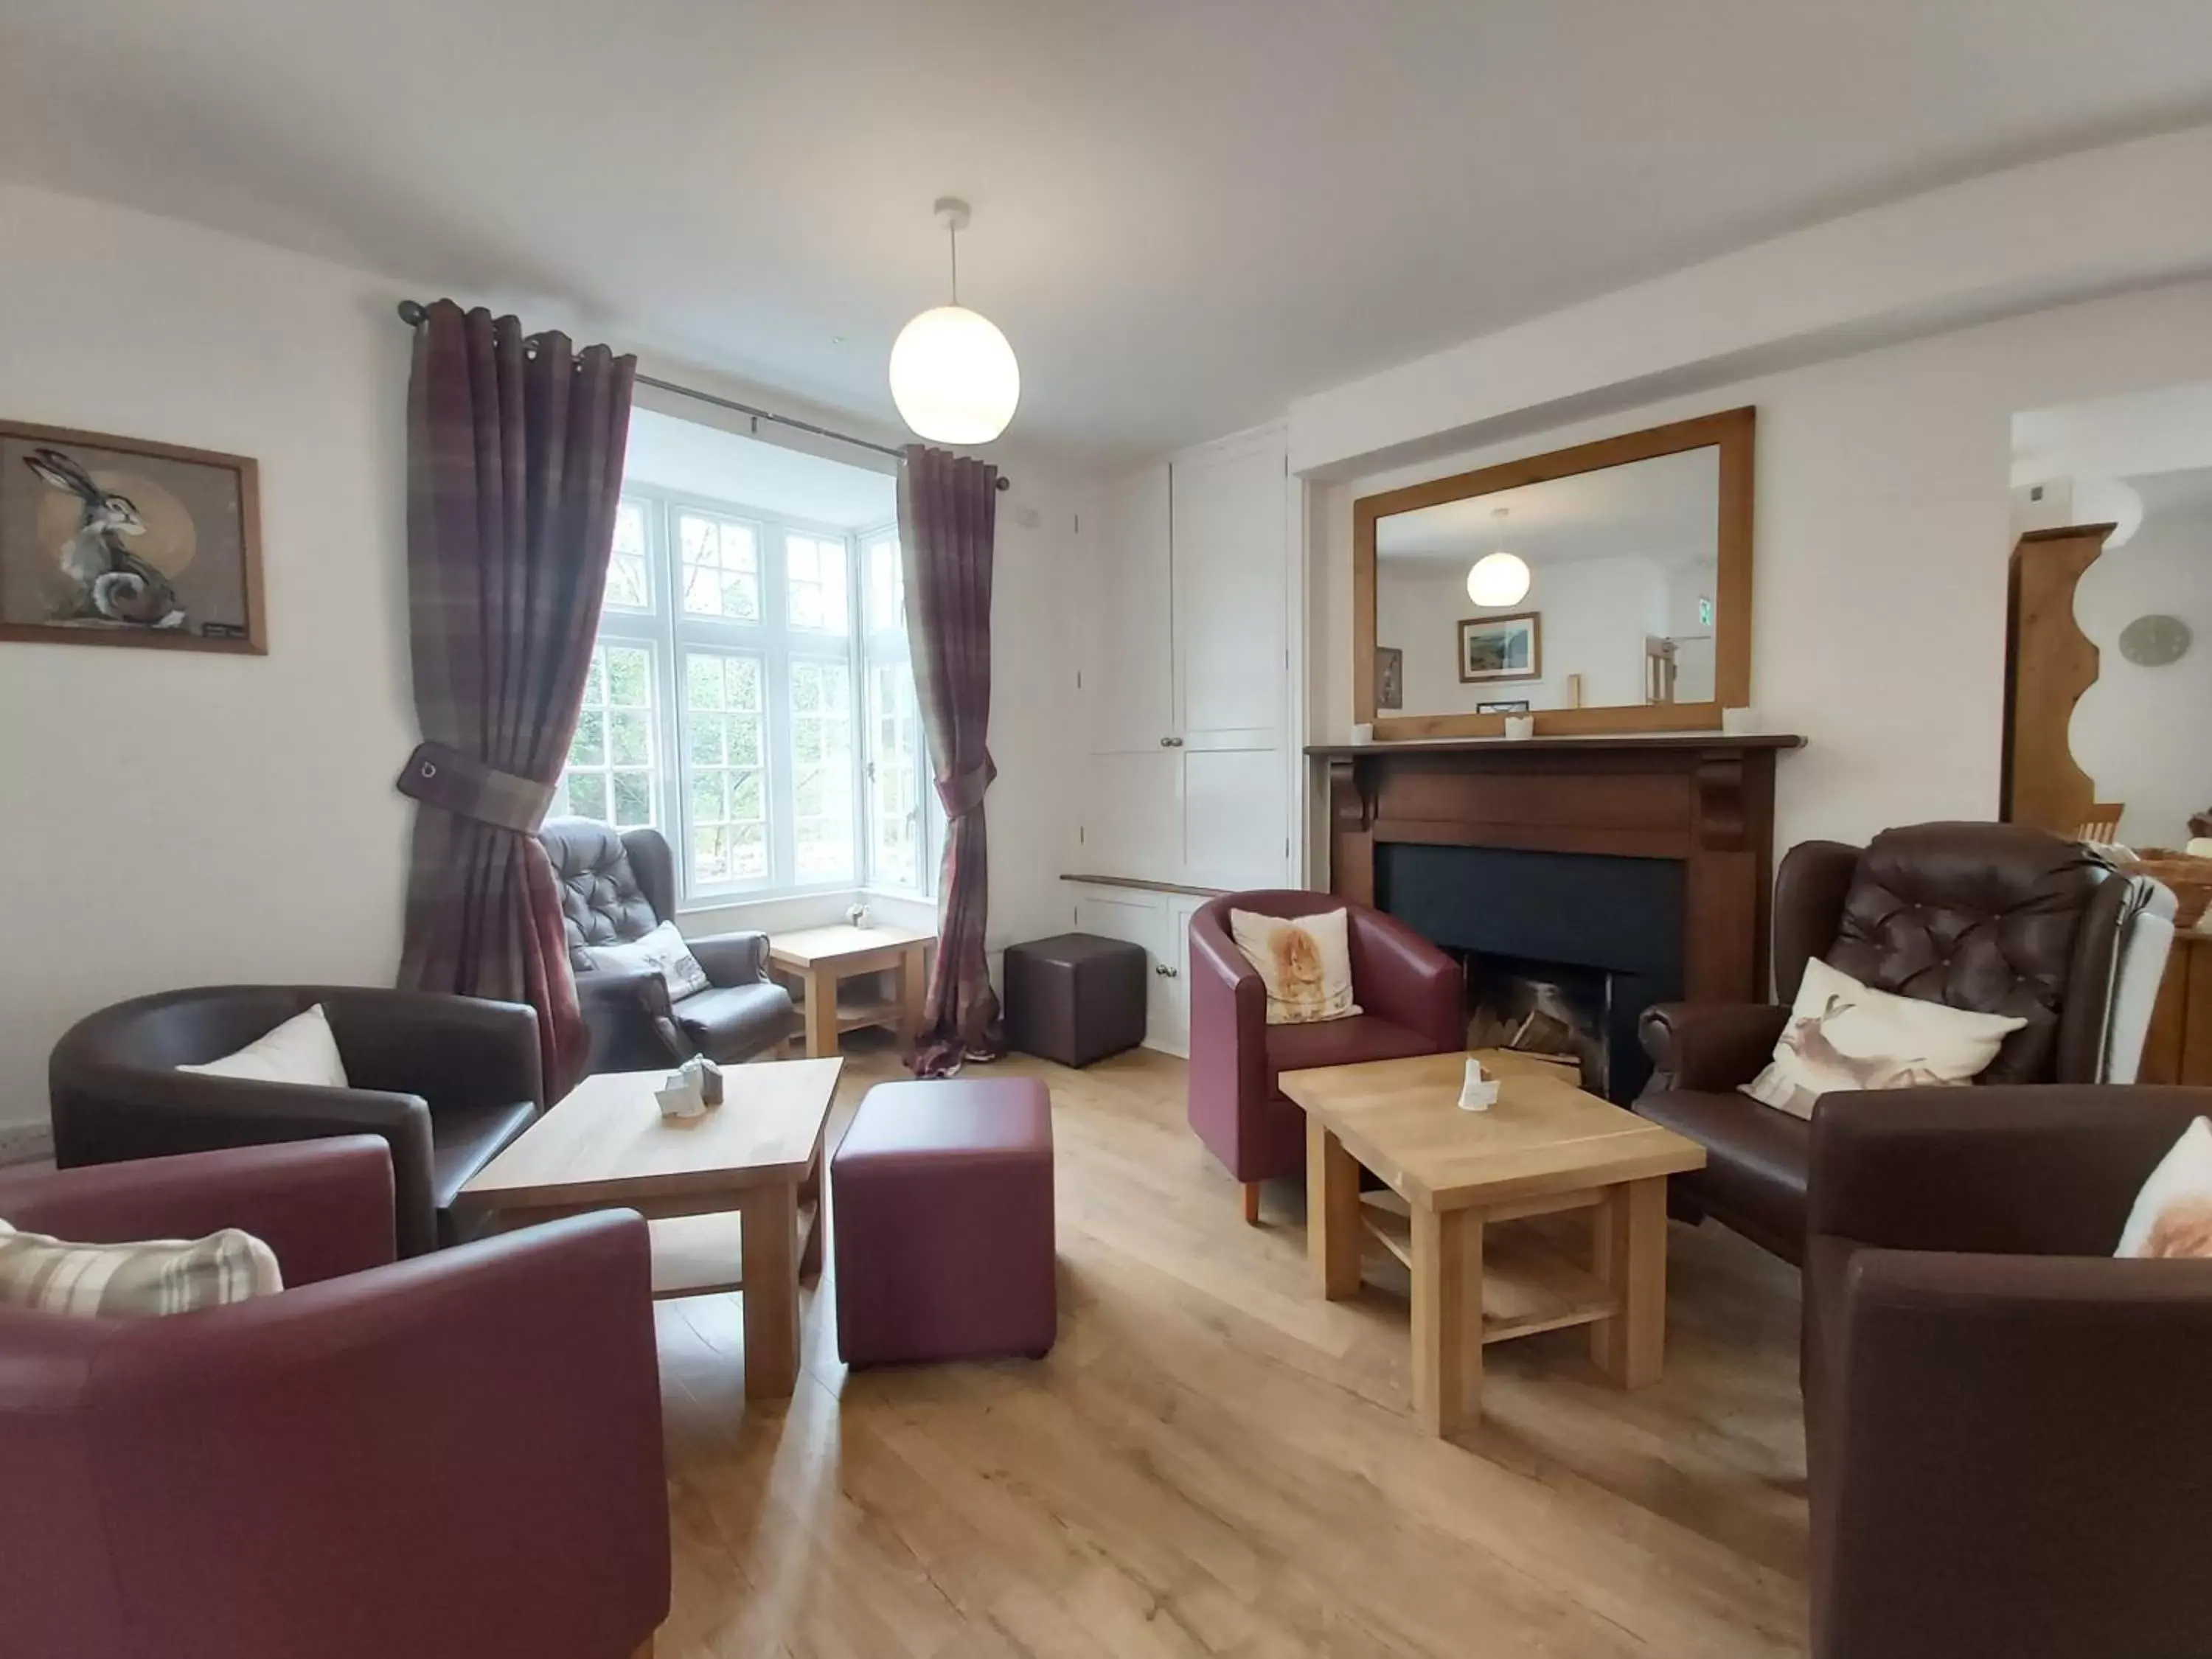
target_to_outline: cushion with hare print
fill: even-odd
[[[1818,959],[1809,960],[1791,1014],[1768,1066],[1742,1091],[1764,1103],[1809,1121],[1817,1099],[1826,1092],[1967,1084],[1991,1063],[2005,1037],[2027,1024],[2024,1018],[1976,1012],[1874,989]]]
[[[1363,1012],[1354,1000],[1348,948],[1347,912],[1340,908],[1288,920],[1231,908],[1229,914],[1232,939],[1261,975],[1266,992],[1266,1022],[1271,1024],[1312,1023],[1355,1016]]]
[[[2118,1257],[2212,1257],[2212,1121],[2200,1116],[2193,1121],[2144,1183],[2136,1200],[2114,1255]]]

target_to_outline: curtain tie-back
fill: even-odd
[[[958,818],[980,805],[996,774],[995,765],[987,750],[980,764],[968,768],[949,778],[938,780],[935,786],[942,805],[949,818]]]
[[[554,788],[520,775],[495,769],[445,744],[426,741],[416,746],[396,782],[399,792],[422,803],[477,822],[525,834],[536,833],[554,801]]]

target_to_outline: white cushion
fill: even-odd
[[[1363,1012],[1353,1000],[1347,938],[1347,912],[1340,908],[1294,919],[1282,919],[1232,908],[1229,914],[1232,939],[1260,974],[1267,991],[1266,1022],[1272,1024],[1311,1023],[1355,1016]]]
[[[1970,1012],[1873,989],[1819,959],[1808,962],[1803,981],[1771,1063],[1742,1091],[1762,1103],[1809,1121],[1818,1097],[1826,1092],[1966,1084],[1992,1063],[2005,1037],[2027,1025],[2025,1018]]]
[[[0,1305],[85,1317],[167,1315],[228,1304],[283,1289],[278,1261],[268,1245],[248,1233],[230,1228],[194,1241],[166,1240],[104,1244],[79,1244],[16,1231],[0,1221]]]
[[[179,1065],[176,1070],[209,1075],[343,1089],[350,1086],[323,1007],[319,1004],[283,1023],[240,1050],[207,1063]]]
[[[2119,1257],[2212,1257],[2212,1122],[2200,1117],[2194,1120],[2145,1182],[2136,1200],[2114,1255]]]
[[[709,988],[711,981],[672,921],[664,921],[638,939],[613,945],[584,947],[584,954],[595,970],[651,969],[662,976],[672,1001]]]

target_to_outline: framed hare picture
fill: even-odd
[[[251,459],[99,433],[0,422],[0,641],[132,646],[263,654],[266,652],[258,532],[258,471]]]

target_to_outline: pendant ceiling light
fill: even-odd
[[[1003,333],[987,319],[957,303],[957,234],[969,222],[970,210],[965,201],[948,197],[935,203],[935,216],[946,229],[951,249],[951,303],[921,312],[906,325],[891,349],[888,377],[895,404],[906,424],[922,439],[949,444],[981,444],[997,438],[1011,421],[1019,398],[1019,372],[1014,355]]]
[[[1469,569],[1466,585],[1470,601],[1481,607],[1498,607],[1516,604],[1527,595],[1531,584],[1531,573],[1526,562],[1516,554],[1499,549],[1478,560]],[[1509,509],[1501,506],[1492,512],[1501,538]]]

